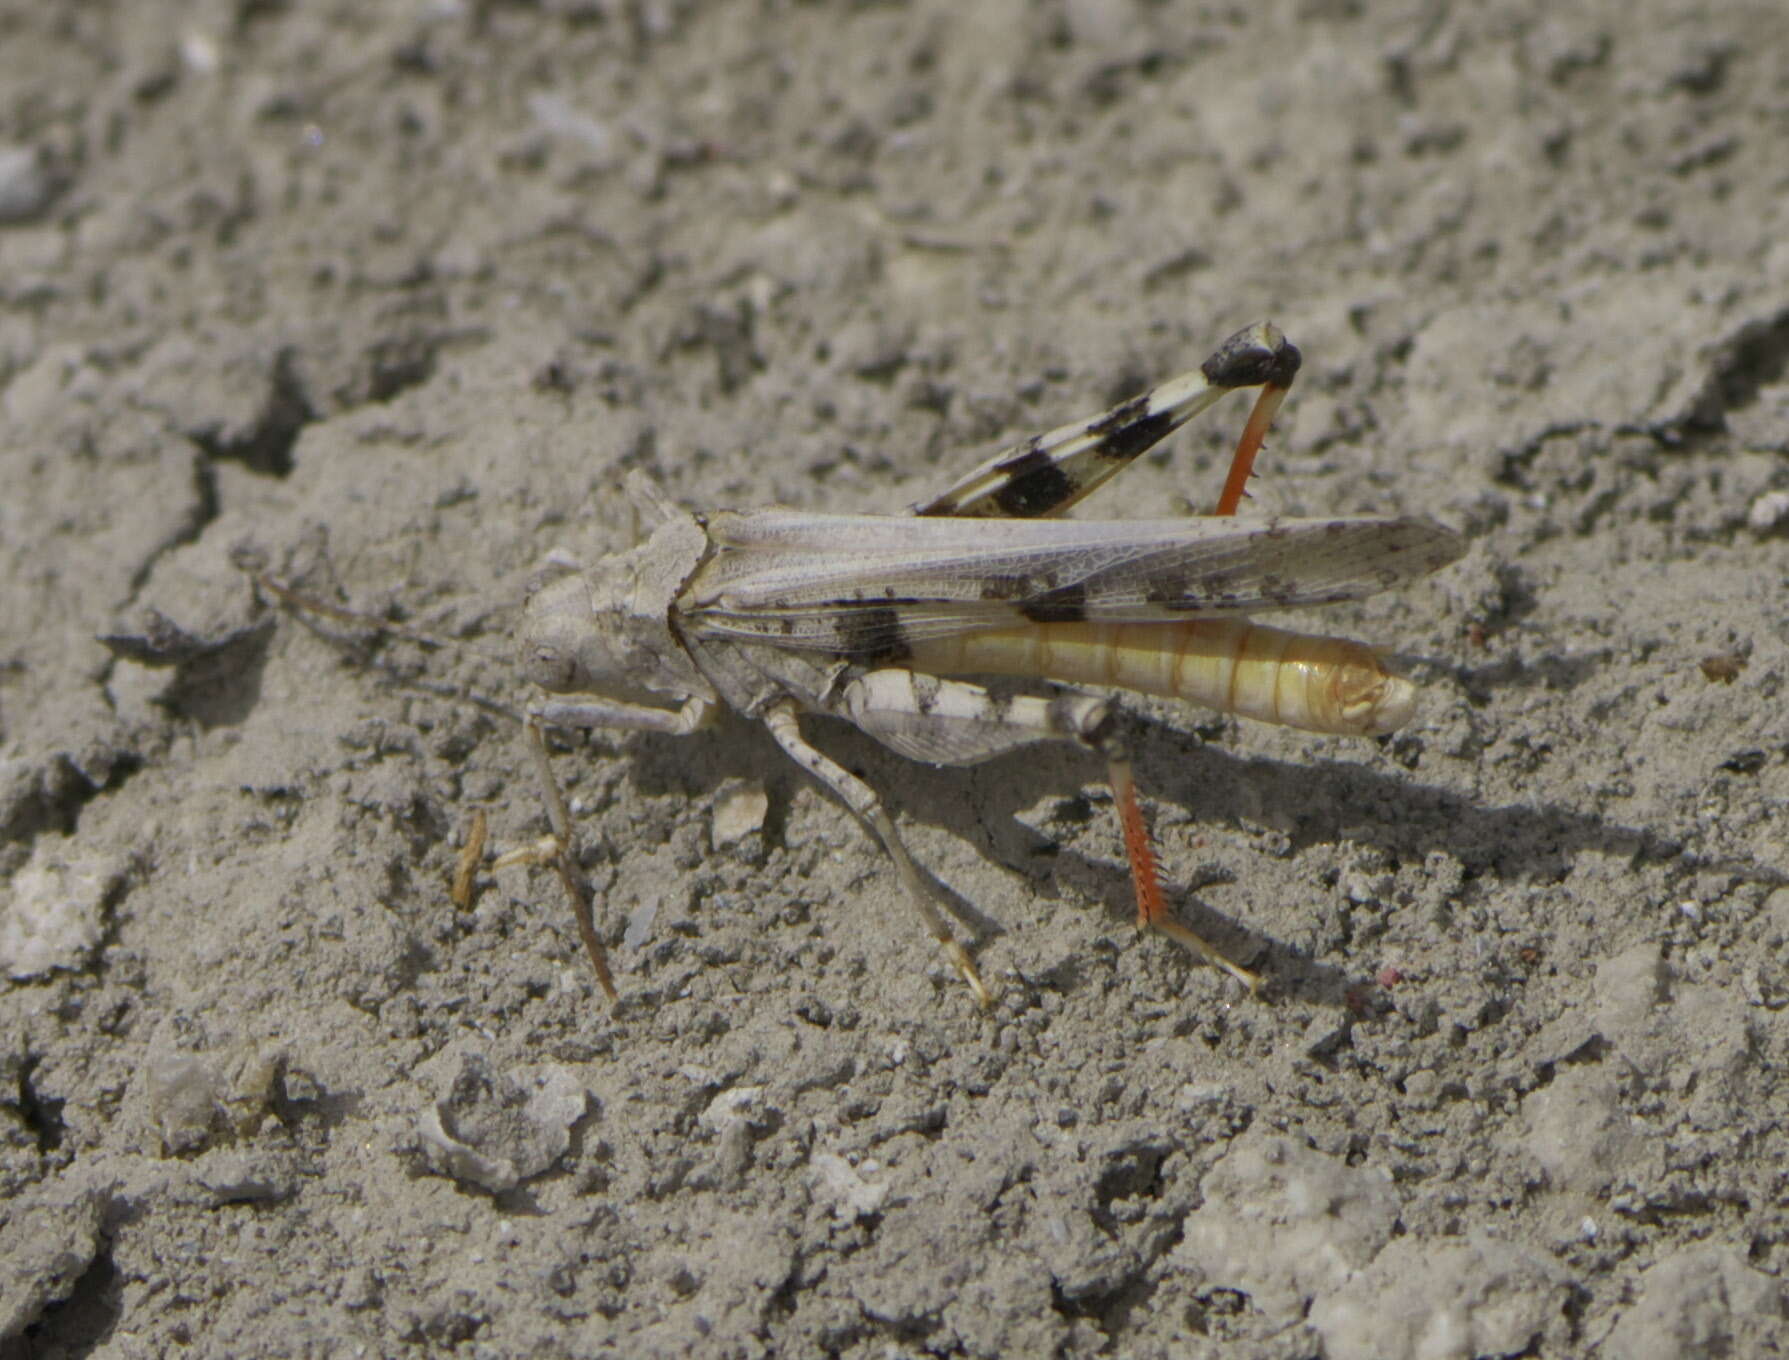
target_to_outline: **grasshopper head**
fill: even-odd
[[[528,681],[553,694],[589,693],[630,701],[649,696],[684,698],[708,692],[708,686],[673,633],[670,618],[677,593],[706,550],[706,536],[692,518],[668,521],[642,546],[604,559],[588,570],[564,570],[536,584],[525,602],[520,644],[520,666]]]
[[[605,627],[593,609],[590,583],[581,572],[574,571],[541,581],[532,588],[525,603],[520,652],[521,667],[527,681],[552,694],[606,692],[626,674],[625,652],[611,627]]]

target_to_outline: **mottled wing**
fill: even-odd
[[[1116,522],[924,519],[821,515],[774,509],[712,516],[708,528],[717,551],[686,588],[677,605],[683,624],[701,635],[768,642],[787,647],[862,656],[885,634],[916,641],[1030,620],[1140,622],[1224,616],[1350,600],[1403,584],[1458,559],[1464,549],[1460,535],[1425,518],[1377,518],[1261,521],[1214,518]]]
[[[1262,322],[1230,336],[1198,371],[1176,377],[1099,415],[1033,437],[1001,451],[935,497],[912,506],[911,514],[923,517],[999,517],[1027,519],[1057,515],[1088,495],[1131,461],[1233,389],[1266,384],[1287,387],[1300,366],[1300,354],[1271,323]]]

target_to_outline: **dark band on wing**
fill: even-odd
[[[839,608],[833,623],[839,656],[860,665],[877,665],[901,661],[911,656],[912,649],[902,627],[898,610],[885,605],[858,607],[846,605]]]
[[[982,601],[999,602],[1017,600],[1036,590],[1037,586],[1035,579],[1027,575],[990,573],[981,578],[979,594]]]
[[[1072,582],[1018,603],[1019,612],[1028,620],[1038,623],[1080,622],[1087,617],[1088,590],[1084,582]]]

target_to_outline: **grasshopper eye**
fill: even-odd
[[[567,693],[578,689],[578,666],[575,657],[551,645],[537,644],[526,657],[525,666],[530,682],[551,693]]]

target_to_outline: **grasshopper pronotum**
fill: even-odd
[[[1118,714],[1111,700],[1086,694],[998,695],[953,675],[1000,674],[1136,690],[1324,733],[1367,735],[1392,731],[1412,715],[1415,688],[1363,644],[1253,625],[1247,613],[1355,599],[1414,580],[1459,558],[1464,543],[1457,533],[1423,517],[1234,521],[1254,456],[1301,361],[1275,326],[1261,322],[1227,339],[1202,367],[1102,413],[1006,449],[906,516],[831,515],[779,508],[700,515],[681,510],[637,472],[625,484],[656,524],[647,541],[585,569],[563,568],[530,590],[520,637],[525,676],[553,698],[530,705],[525,723],[555,832],[546,848],[577,910],[581,934],[606,994],[616,996],[576,859],[573,826],[547,760],[542,727],[637,729],[683,735],[710,724],[723,706],[763,722],[778,744],[877,834],[926,929],[985,1006],[989,996],[873,789],[806,741],[798,721],[807,712],[844,718],[906,757],[965,766],[1039,740],[1071,739],[1107,757],[1143,923],[1172,937],[1256,990],[1260,981],[1177,921],[1162,898]],[[1230,389],[1261,386],[1215,516],[1119,522],[1052,519]]]

